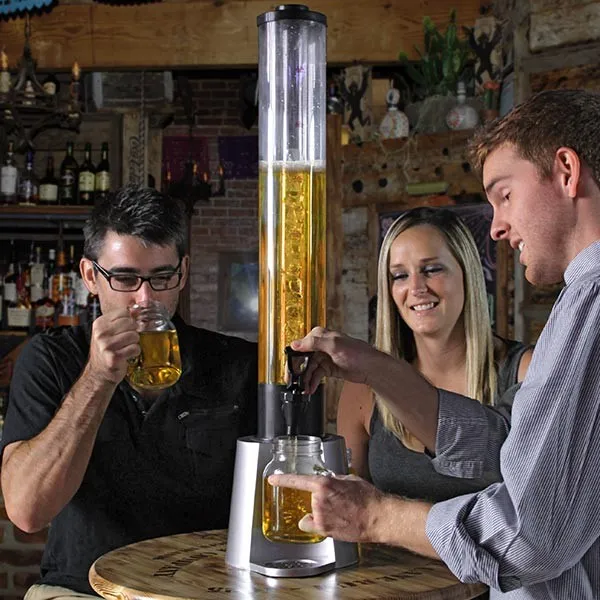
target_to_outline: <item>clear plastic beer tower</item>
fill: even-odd
[[[326,183],[325,170],[326,148],[326,17],[301,5],[283,5],[258,17],[259,57],[259,198],[260,240],[259,327],[259,388],[264,387],[262,396],[279,396],[281,386],[285,384],[285,348],[292,340],[301,338],[317,325],[326,326],[325,248],[326,244]]]

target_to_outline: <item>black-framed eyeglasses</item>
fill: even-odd
[[[174,271],[162,272],[146,277],[138,275],[134,273],[113,273],[103,268],[94,260],[91,261],[96,270],[106,279],[113,290],[123,292],[133,292],[140,289],[143,284],[146,280],[154,291],[164,291],[173,289],[179,286],[182,275],[180,268],[182,259],[180,259]]]

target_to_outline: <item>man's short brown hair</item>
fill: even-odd
[[[481,177],[484,164],[490,153],[506,144],[512,144],[519,156],[533,163],[537,168],[541,178],[545,179],[551,176],[556,152],[561,147],[568,147],[575,151],[591,170],[595,182],[600,188],[600,94],[592,91],[563,89],[540,92],[516,107],[504,117],[487,124],[476,132],[469,145],[469,159],[473,168]]]

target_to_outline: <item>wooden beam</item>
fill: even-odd
[[[115,6],[98,3],[84,3],[58,4],[47,14],[31,17],[31,47],[40,70],[69,70],[75,58],[84,70],[148,68],[166,69],[179,68],[242,67],[255,66],[257,62],[257,15],[272,9],[275,3],[262,0],[178,0],[131,6]],[[413,45],[423,46],[422,16],[430,16],[439,27],[445,30],[451,8],[456,8],[460,24],[472,25],[478,14],[481,0],[376,0],[366,3],[362,0],[317,0],[308,4],[310,8],[325,13],[328,18],[328,61],[330,65],[342,65],[356,61],[381,64],[396,62],[400,50],[415,56]],[[12,69],[23,52],[24,19],[18,18],[0,22],[0,39],[7,52]]]
[[[528,54],[522,58],[522,66],[525,71],[529,73],[544,73],[550,71],[561,69],[566,69],[586,65],[597,64],[600,56],[600,42],[591,42],[593,43],[573,45],[566,48],[562,47],[548,50],[538,54]]]
[[[344,249],[344,236],[342,218],[342,191],[341,187],[342,167],[342,155],[341,136],[342,116],[330,113],[327,117],[327,174],[327,216],[326,257],[327,319],[327,326],[332,329],[343,330],[344,324],[344,301],[342,285],[342,260]],[[335,379],[328,379],[326,386],[326,410],[328,422],[335,422],[337,413],[337,405],[343,381]]]
[[[530,47],[532,52],[537,52],[565,45],[583,43],[596,40],[598,36],[598,29],[600,25],[600,3],[592,0],[585,2],[581,0],[566,0],[557,6],[555,2],[544,1],[532,2],[532,11],[530,23],[529,40]],[[544,10],[536,11],[536,7]]]

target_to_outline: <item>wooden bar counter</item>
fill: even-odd
[[[441,562],[417,556],[395,548],[371,545],[363,546],[360,565],[309,578],[269,578],[252,572],[231,568],[225,563],[226,530],[175,535],[139,542],[110,552],[96,560],[90,569],[89,580],[95,591],[108,600],[190,600],[203,599],[258,600],[262,599],[333,600],[465,600],[477,597],[487,589],[482,584],[461,584]]]

